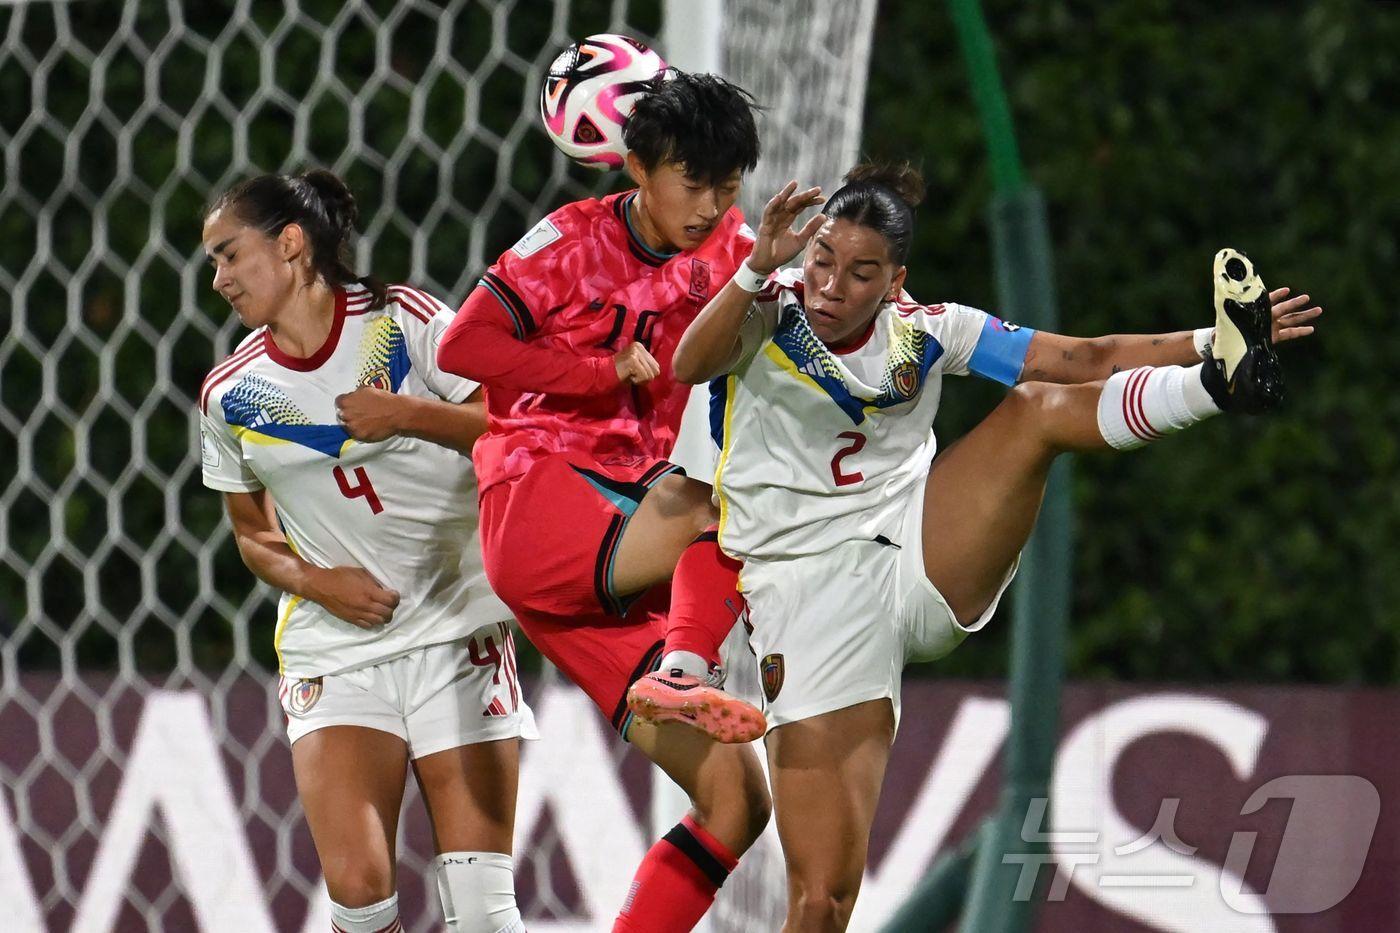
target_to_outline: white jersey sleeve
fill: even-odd
[[[905,292],[894,305],[900,318],[933,336],[944,350],[939,363],[942,372],[952,375],[973,374],[1008,386],[1015,385],[1019,379],[1029,343],[1036,331],[1008,323],[979,309],[954,303],[924,306],[913,302]]]
[[[423,291],[404,285],[395,285],[388,288],[389,301],[394,307],[394,314],[405,336],[406,346],[413,369],[432,392],[448,402],[457,403],[463,402],[479,387],[479,383],[442,371],[436,364],[437,349],[444,333],[455,317],[455,312],[445,304]]]
[[[263,489],[263,485],[243,457],[242,448],[230,427],[216,408],[214,415],[201,410],[199,422],[202,475],[203,482],[206,487],[223,492],[254,492]]]

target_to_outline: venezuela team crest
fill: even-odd
[[[784,658],[781,652],[765,655],[760,664],[761,680],[765,696],[770,703],[776,699],[783,685],[785,674]]]
[[[309,679],[299,679],[290,688],[287,701],[289,711],[296,715],[304,715],[316,704],[323,692],[323,684],[321,677]]]
[[[918,366],[912,362],[904,362],[895,368],[891,374],[891,382],[896,393],[905,400],[912,399],[920,387],[920,372]]]
[[[390,371],[385,367],[378,367],[365,375],[360,381],[360,385],[385,391],[394,391]]]

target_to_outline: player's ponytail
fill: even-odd
[[[876,230],[886,239],[892,261],[897,265],[903,265],[908,255],[914,225],[914,209],[924,198],[925,186],[920,172],[907,162],[897,163],[864,162],[851,169],[845,177],[843,185],[828,201],[822,211],[829,219],[843,219]]]
[[[350,268],[350,247],[358,217],[358,209],[351,191],[338,176],[326,170],[315,169],[296,176],[267,174],[238,183],[218,198],[211,207],[209,212],[229,206],[241,220],[270,237],[277,237],[288,224],[297,223],[308,238],[313,271],[331,286],[359,283],[370,290],[372,307],[382,307],[387,299],[387,288],[372,276],[359,276]]]

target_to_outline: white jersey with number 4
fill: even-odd
[[[715,383],[716,442],[722,447],[714,485],[721,509],[719,541],[724,551],[741,560],[769,561],[821,553],[848,541],[881,539],[899,524],[909,496],[925,477],[937,447],[932,427],[939,403],[942,375],[974,373],[1008,385],[1016,383],[1033,331],[1006,324],[985,312],[956,304],[920,305],[905,298],[882,305],[864,343],[842,354],[825,346],[811,329],[804,312],[801,270],[784,270],[760,292],[741,329],[741,357],[730,373]]]
[[[288,544],[305,560],[320,567],[357,566],[401,596],[390,623],[368,630],[337,619],[317,603],[283,593],[274,636],[282,675],[291,678],[309,678],[363,667],[419,648],[465,637],[484,625],[510,619],[509,612],[487,585],[477,542],[477,489],[470,459],[432,442],[400,436],[378,443],[357,443],[336,421],[335,398],[361,386],[458,403],[473,393],[477,384],[442,372],[435,365],[436,345],[454,313],[434,298],[406,286],[391,286],[386,306],[372,310],[369,290],[354,284],[336,292],[335,316],[329,338],[313,357],[302,359],[283,355],[263,327],[253,332],[206,379],[199,398],[204,485],[223,492],[270,491]]]

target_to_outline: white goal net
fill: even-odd
[[[626,32],[654,42],[683,3],[589,0],[80,0],[0,3],[0,465],[0,894],[6,930],[328,930],[320,871],[295,799],[271,653],[272,594],[243,568],[224,526],[218,497],[200,485],[193,400],[205,372],[238,341],[239,323],[212,294],[199,240],[202,209],[212,195],[248,174],[324,165],[348,179],[365,217],[357,266],[458,302],[490,260],[549,209],[617,182],[567,164],[536,125],[538,77],[561,46],[591,32]],[[532,686],[544,739],[529,749],[522,779],[517,881],[530,929],[607,929],[664,808],[651,769],[611,738],[580,694],[546,671]],[[768,156],[748,186],[750,214],[789,175],[831,184],[856,154],[874,2],[731,0],[719,8],[721,68],[769,108],[761,124]],[[777,928],[785,895],[781,863],[770,836],[726,888],[709,924],[715,931]],[[410,787],[401,828],[399,890],[408,929],[435,930],[442,922],[428,867],[432,846],[417,795]]]

